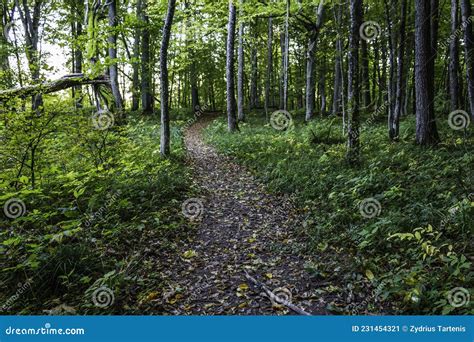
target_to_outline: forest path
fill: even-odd
[[[194,181],[199,190],[200,198],[188,200],[182,212],[188,216],[199,215],[194,220],[197,226],[192,238],[179,247],[180,253],[170,266],[173,270],[168,274],[172,281],[171,287],[179,290],[170,292],[166,311],[175,314],[209,314],[214,315],[229,314],[254,315],[295,313],[285,308],[276,306],[256,287],[245,276],[245,271],[282,298],[290,299],[292,303],[312,314],[326,314],[325,303],[314,291],[319,287],[310,278],[304,268],[305,258],[298,253],[302,246],[295,234],[294,229],[301,220],[288,199],[268,194],[263,187],[246,169],[227,158],[216,153],[215,149],[203,142],[202,131],[215,117],[204,116],[185,132],[185,142],[194,176]]]

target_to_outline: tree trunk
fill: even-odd
[[[200,106],[198,86],[198,77],[196,65],[196,58],[194,49],[192,45],[194,42],[194,38],[190,34],[191,19],[192,15],[191,10],[189,5],[189,1],[185,1],[185,8],[187,13],[186,26],[186,42],[188,49],[189,53],[190,67],[189,71],[190,73],[191,101],[192,111],[194,113],[200,110]]]
[[[474,38],[472,30],[471,11],[471,0],[461,0],[461,4],[462,22],[466,23],[464,31],[464,39],[466,66],[467,87],[468,93],[469,104],[471,113],[472,120],[474,121]]]
[[[430,20],[425,20],[432,14],[430,2],[425,0],[415,0],[415,77],[416,99],[416,142],[421,145],[432,145],[438,143],[439,139],[434,116],[434,94],[433,90],[434,80],[434,75],[433,64],[429,62],[434,56],[431,33],[431,24]]]
[[[449,48],[449,84],[450,104],[451,112],[459,109],[460,102],[459,97],[460,92],[459,79],[459,43],[457,35],[458,25],[458,0],[451,0],[451,38]]]
[[[315,89],[314,68],[316,37],[317,36],[313,33],[311,33],[308,42],[307,58],[306,69],[306,106],[305,121],[310,121],[313,117],[314,108],[315,100]]]
[[[255,41],[253,44],[251,51],[251,65],[250,100],[250,109],[254,109],[258,107],[258,59],[257,51],[258,53],[257,46],[257,31],[258,33],[257,18],[254,25],[255,25],[254,29],[255,33]]]
[[[28,65],[33,83],[39,83],[40,79],[39,50],[38,51],[39,35],[39,30],[41,15],[41,11],[43,4],[43,0],[35,0],[33,4],[33,12],[30,8],[27,1],[22,2],[23,7],[20,5],[19,0],[15,0],[16,6],[23,26],[25,38],[25,48]],[[37,94],[32,99],[32,109],[35,110],[42,106],[43,102],[41,94]]]
[[[229,0],[229,7],[228,30],[227,38],[226,57],[226,68],[227,90],[227,105],[228,127],[229,132],[235,132],[238,128],[235,110],[235,100],[234,77],[234,52],[235,40],[236,18],[236,8],[234,4],[233,5],[233,0]]]
[[[79,43],[79,39],[82,35],[83,32],[82,27],[84,9],[83,6],[83,1],[76,0],[71,4],[72,24],[72,34],[74,39],[73,44],[73,50],[72,73],[75,74],[80,74],[83,72],[82,68],[83,60],[83,56],[82,49]],[[72,88],[73,99],[75,108],[81,108],[83,96],[82,91],[82,86],[77,86]]]
[[[170,134],[169,103],[168,64],[168,50],[171,32],[171,30],[176,4],[176,0],[168,0],[168,7],[162,34],[162,40],[160,52],[160,85],[161,89],[160,93],[161,97],[161,114],[160,147],[160,154],[167,157],[170,153]]]
[[[363,12],[362,9],[362,0],[350,0],[350,18],[351,26],[349,40],[349,60],[348,83],[348,102],[349,122],[348,131],[348,154],[347,152],[348,161],[352,164],[357,162],[359,153],[359,102],[360,96],[359,77],[359,72],[358,68],[359,64],[359,52],[360,38],[359,29],[362,23]]]
[[[367,41],[364,39],[362,39],[361,44],[362,71],[362,85],[363,93],[362,91],[363,107],[367,110],[371,103],[370,88],[369,62],[368,47]]]
[[[283,99],[282,103],[283,105],[282,109],[287,111],[288,103],[288,81],[289,59],[289,27],[290,5],[290,0],[286,0],[286,5],[285,30],[284,37],[284,56],[283,63],[284,61],[283,68]]]
[[[132,79],[132,103],[131,110],[136,112],[139,108],[140,98],[140,86],[139,69],[140,65],[139,61],[140,55],[140,40],[141,30],[138,26],[134,31],[133,55],[134,61],[132,65],[133,70]],[[139,21],[141,17],[142,0],[137,0],[136,5],[136,16]]]
[[[267,70],[265,84],[265,96],[264,103],[266,116],[267,122],[269,115],[268,111],[270,103],[271,76],[273,71],[273,30],[272,17],[270,16],[268,20],[268,26],[267,49]]]
[[[238,121],[245,121],[244,106],[244,53],[243,42],[244,28],[242,20],[243,20],[242,16],[242,12],[243,0],[239,0],[239,18],[238,41],[238,72],[237,79],[238,77],[237,84],[237,103]]]
[[[147,14],[148,6],[147,0],[143,0],[141,12],[142,14],[141,18],[142,24],[141,51],[142,56],[141,61],[141,86],[142,108],[144,114],[151,114],[153,111],[153,102],[151,84],[151,73],[150,69],[151,65],[150,52],[150,33],[149,29],[150,25],[149,18]]]
[[[122,101],[122,97],[120,93],[119,83],[118,79],[117,58],[117,35],[116,31],[117,25],[117,11],[116,0],[109,0],[108,13],[108,20],[110,32],[108,38],[108,54],[110,59],[109,72],[110,80],[115,107],[117,111],[121,112],[123,107]]]
[[[341,59],[341,55],[340,48],[342,44],[339,37],[336,41],[336,51],[334,77],[334,88],[333,99],[332,114],[335,115],[340,111],[341,105],[341,100],[342,74]]]
[[[400,41],[398,49],[397,60],[397,78],[396,89],[395,108],[393,114],[389,121],[389,138],[393,140],[397,139],[399,134],[399,123],[402,110],[403,90],[403,78],[405,45],[406,29],[407,0],[402,0],[401,8],[400,29],[399,33],[400,37]]]

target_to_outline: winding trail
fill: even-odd
[[[291,292],[291,302],[301,308],[312,314],[326,314],[325,303],[315,292],[318,288],[318,284],[312,281],[305,270],[305,258],[297,252],[303,248],[294,230],[301,220],[289,199],[268,194],[265,189],[245,168],[218,154],[214,149],[203,142],[202,131],[215,117],[204,116],[186,131],[185,142],[194,176],[195,185],[198,189],[203,206],[203,212],[196,224],[196,230],[191,239],[179,246],[179,257],[173,261],[170,287],[178,290],[169,292],[167,310],[171,314],[224,315],[260,315],[295,314],[285,308],[272,305],[270,299],[244,277],[246,271],[253,277],[281,296],[288,296]]]

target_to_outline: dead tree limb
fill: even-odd
[[[55,92],[76,86],[89,84],[96,85],[101,84],[111,86],[107,76],[103,75],[94,78],[90,78],[81,74],[69,74],[71,75],[66,75],[56,80],[46,82],[38,84],[5,90],[0,91],[0,101],[6,101],[16,97],[25,98],[37,94],[46,94]]]
[[[245,277],[251,282],[258,288],[264,291],[269,298],[271,299],[272,303],[277,303],[277,304],[285,306],[295,312],[301,315],[309,316],[312,315],[301,308],[295,305],[287,300],[281,298],[273,293],[268,287],[251,276],[249,275],[247,271],[245,271]]]

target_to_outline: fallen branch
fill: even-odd
[[[93,78],[86,77],[82,74],[69,74],[71,75],[66,75],[56,80],[46,82],[38,84],[17,88],[0,91],[0,101],[5,101],[16,97],[25,98],[37,94],[44,94],[51,93],[76,86],[91,84],[102,84],[109,85],[110,82],[107,76],[103,75]]]
[[[251,276],[249,275],[247,271],[245,271],[245,275],[247,279],[251,282],[257,287],[265,292],[272,302],[273,303],[277,303],[277,304],[285,306],[295,312],[301,315],[310,316],[312,315],[301,308],[286,300],[274,294],[268,287]]]

